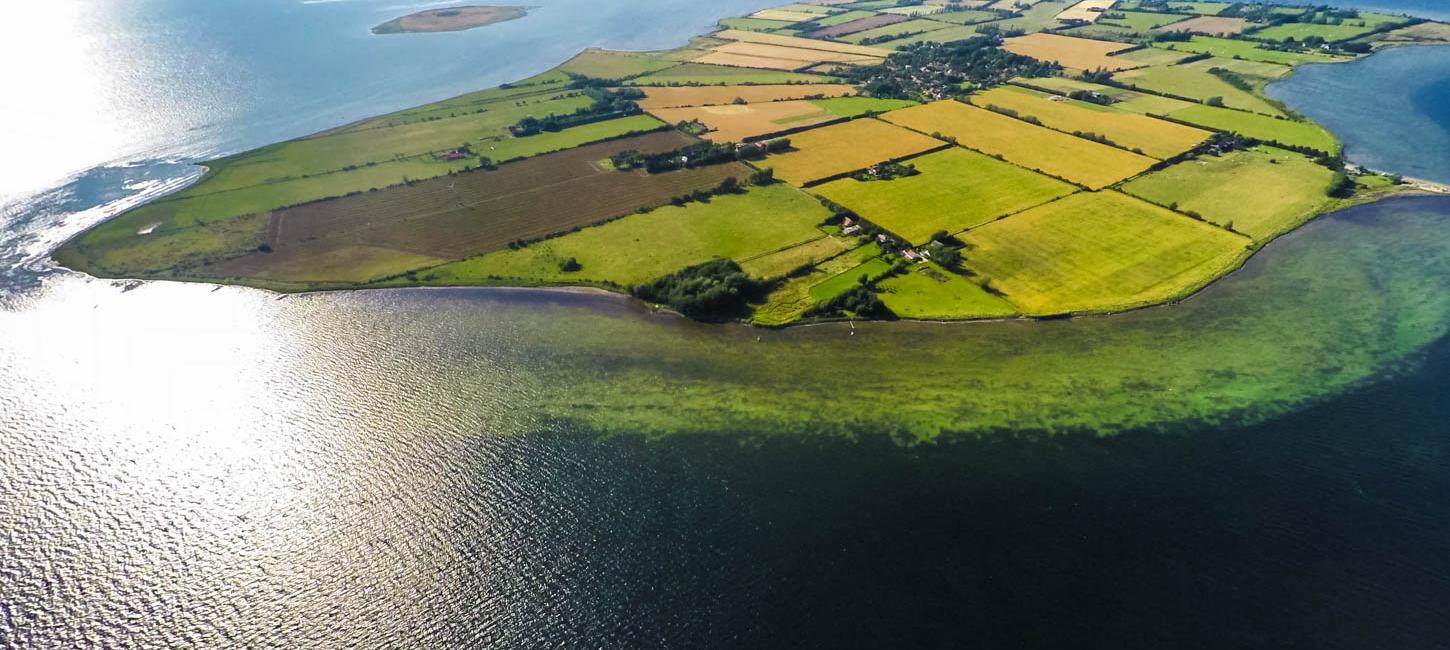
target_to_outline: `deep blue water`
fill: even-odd
[[[1268,93],[1326,126],[1344,141],[1348,159],[1372,168],[1450,184],[1450,139],[1450,46],[1417,46],[1392,49],[1355,62],[1301,67],[1287,79],[1270,85]]]
[[[368,26],[421,5],[374,0],[308,4],[295,0],[80,0],[29,5],[62,15],[71,40],[29,42],[49,56],[8,57],[0,70],[6,205],[0,219],[0,647],[316,647],[1311,648],[1450,648],[1450,344],[1433,347],[1414,371],[1264,425],[1106,438],[1006,436],[904,448],[869,434],[855,440],[743,440],[738,437],[600,440],[515,420],[511,406],[531,397],[504,354],[488,355],[530,335],[507,320],[529,301],[435,301],[425,291],[386,301],[345,294],[282,302],[249,290],[153,285],[133,290],[48,269],[45,253],[67,235],[195,174],[187,162],[541,71],[587,45],[648,48],[676,45],[713,18],[776,2],[655,0],[534,0],[545,8],[523,20],[450,36],[369,37]],[[1358,159],[1385,151],[1387,168],[1443,169],[1444,50],[1393,51],[1357,65],[1314,68],[1307,87],[1332,87],[1338,99],[1315,104]],[[382,345],[346,337],[371,309]],[[500,311],[484,342],[473,341],[474,309]],[[81,106],[78,135],[53,128]],[[1399,102],[1354,115],[1387,92]],[[1400,8],[1444,11],[1440,3],[1402,2]]]

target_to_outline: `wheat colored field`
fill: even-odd
[[[1157,162],[1152,158],[1030,124],[1021,120],[951,100],[947,100],[886,113],[881,119],[924,133],[938,133],[953,137],[962,145],[990,155],[998,155],[1015,164],[1074,182],[1092,189],[1099,189],[1143,172]]]
[[[1139,64],[1108,56],[1113,53],[1134,48],[1129,44],[1042,33],[1006,39],[1002,47],[1009,51],[1043,61],[1058,63],[1066,67],[1081,70],[1122,70],[1135,67]]]
[[[731,104],[741,100],[745,103],[759,103],[815,97],[832,97],[853,95],[858,91],[854,86],[835,84],[804,85],[800,84],[720,87],[651,87],[645,90],[647,97],[639,101],[640,106],[648,110],[666,108]]]
[[[878,163],[898,159],[945,146],[942,141],[870,118],[864,118],[811,130],[791,136],[792,145],[797,150],[788,153],[772,156],[762,164],[774,168],[778,178],[798,186],[869,167]]]
[[[1015,86],[1001,86],[987,91],[976,93],[969,98],[974,105],[985,108],[992,106],[1013,110],[1024,116],[1035,116],[1046,126],[1060,131],[1094,133],[1105,137],[1123,148],[1140,150],[1147,155],[1160,159],[1166,159],[1184,152],[1205,141],[1211,136],[1211,132],[1113,108],[1038,92]]]

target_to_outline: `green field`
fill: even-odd
[[[795,22],[745,17],[735,17],[719,20],[718,25],[726,28],[750,31],[773,32],[789,28]]]
[[[1191,55],[1187,53],[1177,52],[1151,47],[1147,47],[1132,51],[1114,55],[1114,58],[1128,61],[1147,66],[1161,66],[1172,65]]]
[[[838,255],[859,244],[854,238],[844,238],[836,236],[828,236],[784,249],[737,260],[745,271],[754,276],[766,278],[776,278],[787,274],[803,265],[816,263]]]
[[[856,11],[845,11],[828,15],[812,21],[822,27],[829,27],[876,15],[872,12],[862,11]]]
[[[1262,241],[1297,227],[1320,211],[1331,201],[1325,193],[1333,175],[1332,171],[1299,154],[1269,147],[1263,147],[1249,151],[1238,151],[1222,156],[1203,156],[1142,177],[1124,185],[1123,191],[1161,205],[1176,204],[1179,210],[1195,212],[1211,222],[1226,226]]]
[[[932,20],[966,25],[986,22],[998,19],[1001,15],[995,12],[978,10],[959,10],[941,12],[929,15],[928,19]]]
[[[1242,59],[1229,59],[1217,57],[1213,57],[1208,59],[1192,62],[1179,67],[1198,69],[1206,71],[1213,68],[1219,68],[1227,70],[1249,77],[1251,82],[1258,82],[1279,79],[1291,73],[1293,69],[1287,65]],[[1149,48],[1155,51],[1164,51],[1154,48]]]
[[[1024,313],[1040,315],[1088,311],[1109,311],[1156,303],[1187,295],[1236,266],[1248,255],[1249,239],[1113,191],[1080,193],[975,229],[961,238],[970,245],[966,265],[984,276]]]
[[[887,181],[859,181],[847,178],[818,186],[813,191],[856,212],[863,217],[913,243],[924,244],[931,235],[939,231],[958,232],[1066,195],[1076,190],[1073,186],[969,150],[954,148],[912,159],[920,174]]]
[[[975,27],[970,25],[965,26],[951,25],[944,29],[935,30],[922,34],[896,39],[879,45],[883,47],[887,47],[898,50],[910,45],[925,42],[935,42],[946,43],[980,36]]]
[[[1254,42],[1241,40],[1195,35],[1190,41],[1161,44],[1157,46],[1173,50],[1196,53],[1206,52],[1218,57],[1227,58],[1240,58],[1255,61],[1293,65],[1308,63],[1332,62],[1343,59],[1320,54],[1278,51],[1261,48]]]
[[[1175,1],[1169,3],[1169,10],[1177,13],[1203,15],[1215,15],[1233,5],[1229,3],[1213,2],[1181,2]],[[1128,2],[1119,4],[1119,7],[1127,9],[1140,8],[1140,4],[1136,2]]]
[[[837,39],[848,43],[860,43],[865,40],[875,38],[889,38],[901,35],[935,31],[952,27],[951,23],[946,23],[924,19],[914,19],[862,31],[847,35]]]
[[[1124,18],[1111,18],[1105,17],[1099,18],[1098,23],[1105,24],[1123,26],[1138,32],[1147,32],[1155,28],[1181,20],[1182,16],[1167,14],[1113,10],[1109,13],[1123,14]]]
[[[1173,118],[1215,129],[1236,132],[1266,141],[1308,147],[1325,152],[1338,153],[1341,144],[1326,129],[1312,122],[1283,119],[1203,105],[1193,105],[1168,113]]]
[[[824,302],[858,285],[862,276],[866,277],[868,281],[873,280],[886,274],[891,270],[892,265],[881,258],[873,258],[812,286],[809,290],[809,296],[818,303]]]
[[[995,106],[1017,111],[1020,115],[1036,117],[1046,126],[1060,131],[1092,133],[1106,137],[1120,147],[1141,151],[1145,154],[1160,159],[1173,157],[1196,146],[1211,136],[1210,132],[1185,126],[1135,113],[1087,102],[1062,98],[1015,86],[1001,86],[969,96],[972,103],[981,107]]]
[[[869,113],[880,113],[898,109],[918,104],[911,100],[875,98],[862,96],[852,96],[822,99],[809,100],[814,104],[837,116],[844,117],[854,117]]]
[[[780,183],[740,194],[715,198],[708,203],[694,203],[681,207],[668,206],[533,244],[519,250],[506,250],[432,269],[433,281],[444,284],[488,284],[493,277],[533,283],[557,284],[610,282],[625,285],[643,282],[716,257],[746,259],[824,237],[816,226],[829,215],[817,201]],[[571,273],[562,272],[560,264],[571,256],[583,265],[581,270]]]
[[[977,282],[930,263],[913,265],[906,273],[892,276],[879,283],[880,299],[897,315],[904,318],[943,319],[999,318],[1017,314],[1016,310],[1011,303],[984,290]]]
[[[1244,34],[1252,38],[1273,41],[1301,41],[1309,37],[1319,37],[1331,42],[1348,40],[1372,31],[1375,28],[1364,25],[1352,25],[1348,21],[1344,24],[1285,23]]]
[[[1183,66],[1166,66],[1121,72],[1114,77],[1116,81],[1150,91],[1205,101],[1215,97],[1220,98],[1225,106],[1272,116],[1279,116],[1285,114],[1275,104],[1254,93],[1243,90],[1204,70]]]
[[[631,79],[628,83],[634,85],[731,85],[754,84],[818,83],[840,83],[839,79],[833,77],[793,72],[734,67],[695,63],[684,63],[677,66]]]
[[[884,114],[881,118],[926,134],[936,132],[955,138],[962,145],[990,155],[999,155],[1009,162],[1081,184],[1091,189],[1101,188],[1144,171],[1156,162],[1151,158],[1059,132],[955,101],[940,101]]]

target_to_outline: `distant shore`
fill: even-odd
[[[371,30],[375,34],[422,33],[461,31],[521,18],[527,15],[529,8],[521,6],[464,6],[425,10],[397,18],[376,26]]]

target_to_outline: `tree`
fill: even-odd
[[[575,257],[569,257],[560,264],[560,271],[567,273],[573,273],[581,270],[582,266]]]
[[[757,186],[762,186],[769,185],[775,182],[774,173],[773,168],[764,168],[752,174],[750,178],[750,184]]]

